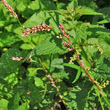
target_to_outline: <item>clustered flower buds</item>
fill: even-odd
[[[84,64],[82,59],[81,61],[80,59],[79,63],[81,67],[85,70],[87,70],[87,69]],[[79,57],[80,56],[76,56],[74,57],[78,59]]]
[[[69,51],[72,51],[74,49],[71,47],[72,43],[69,38],[70,38],[69,34],[67,34],[67,30],[65,30],[63,25],[61,23],[59,26],[63,35],[64,36],[68,39],[66,40],[67,41],[63,40],[63,45],[68,48]],[[56,37],[62,39],[62,35],[60,33],[60,35]]]
[[[13,8],[8,4],[6,0],[1,0],[1,1],[7,8],[9,12],[10,10],[10,15],[17,19],[18,19],[18,17],[16,13],[15,13]]]
[[[25,59],[22,57],[12,57],[11,59],[15,61],[20,61]],[[27,61],[31,61],[32,59],[33,58],[28,58]]]
[[[46,76],[50,79],[50,80],[53,87],[56,87],[55,82],[54,83],[53,79],[50,74]]]
[[[23,26],[22,31],[23,29],[22,33],[22,37],[27,36],[31,33],[36,33],[38,31],[50,31],[52,28],[53,27],[45,24],[41,24],[43,25],[37,25],[36,27],[36,25],[33,27],[31,28],[33,29],[27,28],[25,31]]]

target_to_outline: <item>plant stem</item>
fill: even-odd
[[[104,110],[103,102],[102,101],[100,95],[100,94],[96,89],[96,94],[98,95],[99,99],[99,101],[101,105],[102,110]],[[95,85],[94,87],[96,88]]]
[[[22,27],[22,25],[19,19],[17,19],[18,22],[21,27]]]
[[[107,98],[103,92],[100,88],[99,86],[88,72],[85,68],[85,67],[81,65],[80,60],[78,57],[78,62],[80,66],[81,66],[85,73],[94,85],[95,85],[99,92],[102,96],[107,105],[110,107],[110,103]]]
[[[62,95],[61,95],[58,87],[56,87],[56,91],[59,93],[59,97],[62,102],[64,105],[66,109],[67,110],[69,109],[67,108],[66,103],[63,99]],[[43,64],[40,58],[38,58],[39,61],[44,71],[48,76],[49,74],[49,73]]]
[[[83,50],[83,46],[81,49],[85,57],[91,66],[92,67],[93,67],[93,63],[91,61],[88,57],[84,49]]]

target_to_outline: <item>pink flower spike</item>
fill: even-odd
[[[70,47],[68,43],[66,46],[68,49]]]
[[[31,32],[31,29],[29,28],[26,29],[27,32]]]
[[[46,24],[42,24],[42,27],[45,28],[48,26]]]
[[[56,85],[54,84],[51,85],[56,88]]]
[[[66,39],[69,39],[69,35],[65,36],[68,38]]]
[[[6,0],[1,0],[1,1],[7,9],[9,12],[10,10],[10,15],[17,19],[18,19],[18,17],[16,13],[15,13],[13,8],[8,4]]]
[[[59,27],[63,26],[60,22]]]
[[[13,60],[16,60],[16,58],[14,57],[10,58]]]
[[[75,56],[75,58],[79,58],[79,56]]]
[[[80,60],[80,63],[83,63],[83,60]]]
[[[86,65],[82,64],[82,68],[83,67]]]
[[[16,57],[16,60],[19,61],[20,61],[20,58]]]
[[[47,75],[48,78],[51,78],[51,75]]]
[[[50,83],[55,84],[55,82],[53,81]]]
[[[66,36],[67,30],[63,30],[65,31],[62,31],[64,35],[65,36]]]
[[[53,81],[53,78],[51,76],[50,80]]]
[[[84,70],[87,70],[87,68],[84,68]]]
[[[65,46],[66,45],[66,41],[63,40],[63,45]]]
[[[19,58],[22,60],[25,58],[21,57]]]
[[[74,50],[72,48],[68,48],[69,52],[70,51]]]

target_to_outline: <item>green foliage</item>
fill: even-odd
[[[0,110],[97,110],[99,109],[106,110],[110,108],[110,101],[109,103],[110,95],[110,54],[110,15],[109,6],[107,1],[99,0],[45,0],[7,0],[7,2],[14,10],[18,16],[18,20],[13,17],[10,17],[10,12],[0,0],[0,15],[2,15],[0,18]],[[52,29],[46,28],[45,24],[52,26]],[[39,29],[34,27],[40,25],[44,26]],[[22,33],[27,33],[27,36],[22,36]],[[34,30],[35,28],[36,32],[29,31],[29,29]],[[68,51],[70,46],[74,50]],[[64,29],[59,26],[59,24],[64,26]]]
[[[65,48],[63,48],[62,44],[61,46],[61,41],[59,39],[51,37],[50,37],[44,41],[37,46],[35,50],[36,50],[36,54],[39,55],[53,54],[57,53],[62,54],[66,53],[67,52]],[[57,43],[56,44],[56,42],[57,42]]]

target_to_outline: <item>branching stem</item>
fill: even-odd
[[[56,87],[56,91],[59,93],[59,97],[62,102],[64,105],[66,109],[67,110],[68,110],[67,105],[66,107],[66,103],[63,99],[62,95],[61,95],[58,87]],[[48,71],[43,64],[40,58],[38,56],[38,59],[44,71],[48,76],[49,74],[49,72]]]

